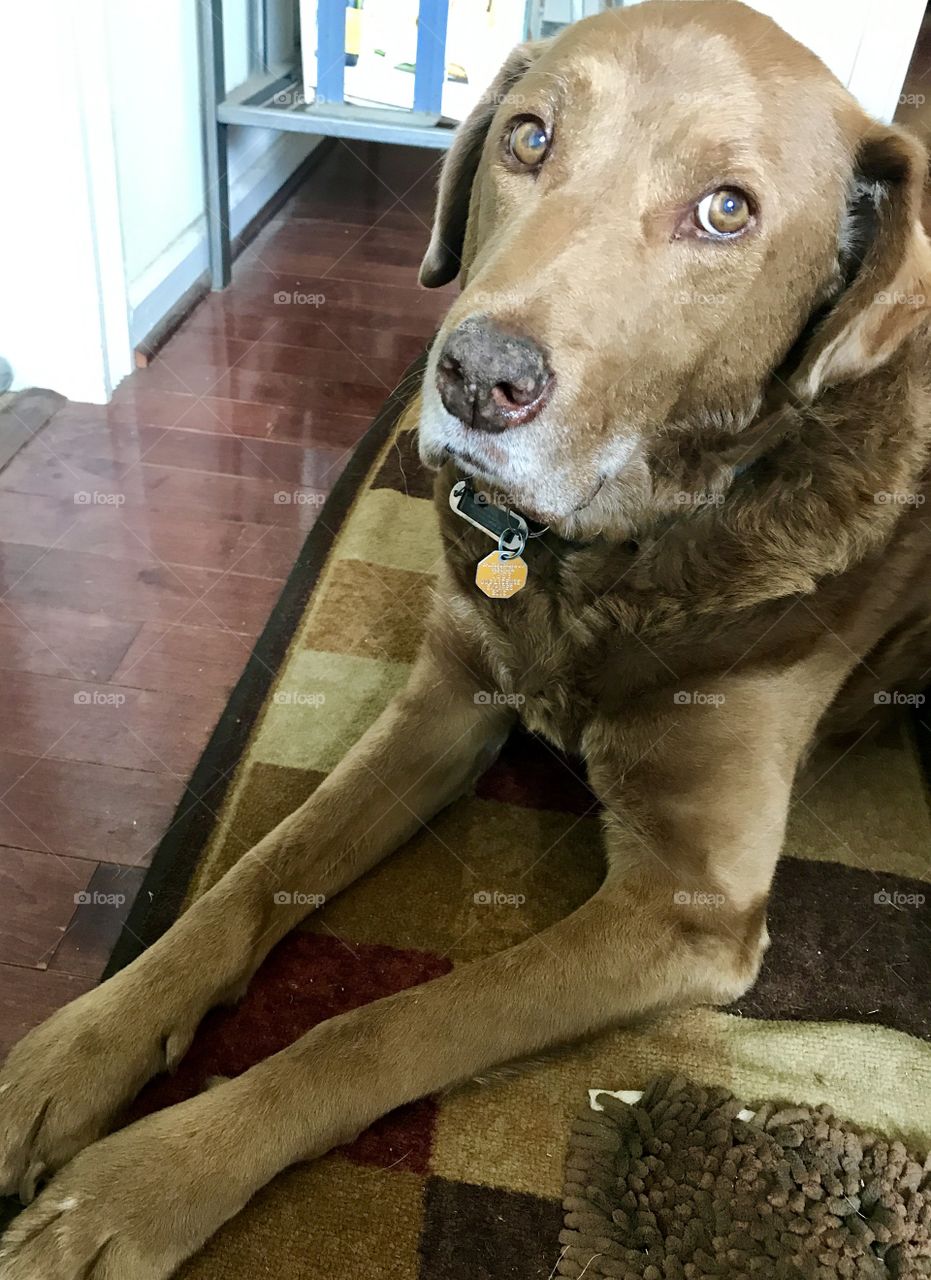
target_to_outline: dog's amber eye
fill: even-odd
[[[547,153],[550,141],[546,128],[542,121],[534,118],[519,121],[511,128],[508,140],[508,148],[512,157],[522,166],[532,168],[541,164]]]
[[[734,235],[744,230],[749,224],[751,217],[751,209],[747,197],[739,190],[728,188],[722,188],[704,197],[696,207],[696,219],[702,229],[712,235],[717,237]]]

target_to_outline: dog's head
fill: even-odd
[[[802,400],[813,400],[827,387],[862,376],[887,361],[931,306],[931,249],[918,221],[927,157],[916,139],[869,119],[818,58],[764,16],[732,0],[655,0],[581,21],[552,40],[517,48],[457,135],[442,170],[433,235],[420,273],[423,285],[438,286],[460,275],[463,286],[434,343],[425,379],[419,443],[428,466],[451,460],[507,496],[508,502],[574,538],[620,529],[652,488],[651,455],[675,436],[705,430],[736,434],[754,419],[776,378]]]

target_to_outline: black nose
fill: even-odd
[[[505,332],[486,317],[473,317],[463,322],[447,339],[439,359],[436,378],[437,388],[445,408],[469,427],[495,432],[532,420],[542,409],[552,390],[554,379],[541,348],[529,338]]]

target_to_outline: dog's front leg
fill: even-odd
[[[163,1280],[281,1169],[347,1141],[388,1110],[516,1058],[527,1056],[618,1022],[666,1007],[731,999],[751,980],[758,951],[743,931],[731,934],[736,914],[680,907],[674,882],[650,864],[623,867],[620,858],[602,889],[574,914],[517,947],[323,1023],[292,1045],[238,1078],[94,1143],[64,1168],[9,1233],[6,1269],[0,1261],[0,1280]],[[748,912],[755,934],[763,927],[758,903]]]
[[[108,1129],[116,1113],[155,1072],[173,1064],[184,1053],[202,1016],[214,1004],[239,994],[268,951],[310,910],[309,901],[334,895],[406,839],[422,823],[462,792],[493,758],[507,732],[513,714],[477,695],[478,681],[440,646],[425,648],[408,685],[307,802],[250,851],[161,938],[129,967],[60,1011],[16,1046],[0,1073],[0,1193],[16,1192],[30,1200],[37,1179],[56,1169]]]
[[[509,950],[323,1023],[287,1049],[226,1084],[105,1138],[74,1158],[14,1227],[2,1280],[163,1280],[280,1169],[350,1139],[387,1110],[496,1066],[662,1008],[731,1001],[753,981],[765,941],[765,900],[781,841],[795,761],[809,726],[794,716],[775,717],[789,689],[732,681],[722,702],[675,708],[671,690],[667,712],[592,726],[587,743],[591,779],[607,807],[608,878],[597,894],[568,918]],[[817,711],[813,695],[805,705],[808,719]],[[769,740],[759,732],[766,721],[775,729]]]
[[[576,1037],[674,994],[657,936],[646,955],[640,928],[632,933],[626,925],[642,908],[627,894],[601,893],[568,919],[514,949],[323,1023],[290,1047],[237,1078],[93,1143],[67,1164],[7,1234],[0,1280],[163,1280],[281,1169],[347,1140],[394,1106],[467,1078],[505,1060]]]

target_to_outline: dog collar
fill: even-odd
[[[512,508],[493,503],[487,493],[475,490],[471,478],[456,480],[450,491],[449,504],[455,514],[497,542],[497,548],[476,565],[476,586],[491,598],[509,598],[526,586],[528,567],[522,556],[527,542],[545,533],[550,526],[540,524]],[[797,417],[796,406],[790,402],[782,404],[765,414],[721,455],[721,460],[730,470],[732,480],[737,480],[764,460],[773,447],[784,439]],[[630,545],[637,548],[636,539],[630,539]]]
[[[526,585],[529,568],[521,556],[528,541],[545,533],[548,526],[542,526],[512,509],[491,502],[487,494],[475,491],[471,479],[460,479],[452,487],[449,497],[450,508],[469,524],[485,533],[497,543],[497,549],[479,561],[476,567],[476,584],[483,593],[494,599],[509,599]]]

